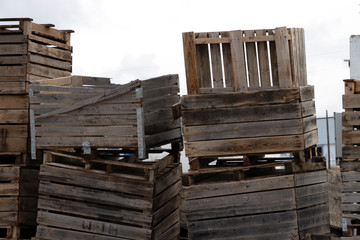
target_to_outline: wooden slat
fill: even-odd
[[[275,136],[282,136],[291,135],[302,134],[304,130],[302,120],[300,119],[296,119],[292,120],[265,121],[257,122],[233,123],[211,125],[195,126],[184,127],[184,135],[185,139],[188,143],[194,141],[206,141],[226,139],[237,139],[262,137]]]
[[[343,105],[342,104],[343,109],[359,108],[360,106],[360,94],[351,94],[349,95],[343,95],[342,101]]]
[[[29,39],[39,42],[44,43],[48,45],[55,46],[62,49],[72,51],[72,47],[70,45],[57,41],[56,41],[46,38],[31,34],[30,36],[29,34]]]
[[[238,122],[261,121],[274,120],[302,118],[302,105],[298,103],[290,103],[288,104],[283,104],[265,105],[244,107],[234,108],[226,108],[204,109],[185,111],[182,112],[182,121],[184,126],[203,125],[212,124],[227,123]]]
[[[40,55],[30,54],[29,55],[29,60],[30,62],[39,64],[50,67],[67,71],[72,71],[72,67],[70,62],[61,61],[56,59],[48,58]],[[34,74],[36,74],[35,72]],[[39,75],[41,75],[40,73]]]
[[[194,34],[193,32],[189,32],[187,33],[183,33],[184,58],[185,60],[186,79],[187,83],[187,92],[191,95],[200,93],[199,87],[198,70],[197,65],[196,50]]]
[[[0,103],[1,101],[0,109],[9,109],[13,110],[18,109],[27,109],[29,106],[29,101],[28,96],[24,95],[0,95]]]
[[[0,39],[0,43],[25,43],[27,39],[26,36],[22,35],[23,34],[19,34],[17,35],[2,35]]]
[[[261,87],[267,86],[271,86],[270,77],[270,71],[269,62],[268,49],[267,42],[257,42],[257,44],[259,63],[260,75]],[[254,32],[256,32],[256,36],[266,36],[266,31],[264,30],[258,30]]]
[[[270,56],[271,72],[272,86],[277,87],[279,87],[279,79],[277,57],[277,53],[275,41],[270,41],[269,44]],[[274,35],[273,31],[269,31],[268,34],[272,36],[274,36]]]
[[[225,87],[232,88],[234,87],[234,81],[233,68],[231,56],[231,52],[230,43],[223,43],[222,46],[223,61],[224,71],[225,83]],[[228,33],[226,32],[221,35],[222,39],[224,37],[228,37]]]
[[[224,85],[223,80],[222,65],[220,48],[220,44],[210,44],[211,60],[212,72],[213,82],[213,86],[216,87],[223,87]],[[209,35],[210,38],[217,38],[219,37],[218,34],[213,34],[215,33]]]
[[[27,90],[27,83],[23,82],[1,82],[0,80],[0,94],[26,94]]]
[[[18,77],[25,78],[26,71],[26,67],[24,66],[0,66],[0,74],[2,77],[6,77],[5,80],[10,80],[10,77]]]
[[[0,56],[0,60],[0,65],[22,65],[26,63],[27,59],[25,55],[19,56],[13,56],[9,55],[9,56]],[[3,53],[1,52],[0,52],[0,55]]]
[[[0,123],[3,124],[18,124],[27,123],[29,122],[28,111],[29,110],[0,110]]]
[[[277,57],[278,70],[279,78],[279,86],[283,88],[289,88],[294,87],[297,85],[293,86],[291,71],[290,58],[289,47],[289,43],[288,35],[286,27],[281,27],[283,28],[276,28],[275,40]]]
[[[231,55],[233,70],[234,79],[234,83],[233,85],[235,89],[235,91],[246,91],[248,87],[247,82],[245,63],[243,46],[242,37],[242,32],[240,31],[230,31],[229,34],[230,41]]]
[[[304,135],[295,135],[293,136],[286,136],[255,138],[240,139],[220,140],[207,141],[205,145],[203,141],[201,141],[188,143],[185,147],[186,153],[188,157],[207,156],[219,156],[230,155],[247,154],[260,153],[260,149],[262,153],[276,153],[298,151],[305,149],[304,142]]]
[[[102,126],[80,127],[57,127],[53,126],[45,127],[36,127],[36,136],[51,136],[55,137],[58,136],[62,137],[73,136],[93,136],[91,137],[100,136],[104,137],[117,136],[136,136],[136,127],[131,125],[127,126]]]
[[[258,62],[255,44],[255,42],[247,42],[246,44],[245,42],[246,48],[246,56],[248,68],[249,87],[259,87],[259,79],[258,66]],[[250,30],[248,31],[244,31],[245,36],[250,37],[254,37],[255,33],[254,31]]]
[[[181,102],[182,108],[185,109],[218,108],[227,107],[236,107],[258,105],[268,104],[289,103],[295,101],[300,98],[299,88],[293,88],[291,89],[283,89],[256,91],[236,93],[232,93],[212,95],[190,96],[183,96]]]
[[[54,48],[49,47],[45,45],[39,44],[33,42],[29,42],[28,51],[33,53],[36,54],[42,55],[53,58],[65,61],[71,62],[72,60],[71,52],[70,51]]]
[[[27,44],[25,43],[21,44],[0,44],[0,55],[25,55],[27,52]]]
[[[39,76],[47,77],[51,77],[56,78],[69,76],[71,75],[71,71],[65,70],[61,70],[54,68],[36,64],[32,63],[28,63],[28,73],[31,74]],[[49,64],[54,64],[54,61],[49,61]]]

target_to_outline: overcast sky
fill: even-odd
[[[283,26],[290,27],[305,28],[307,63],[308,83],[315,86],[316,98],[317,116],[323,117],[327,109],[330,116],[334,112],[342,112],[341,97],[344,91],[343,80],[349,78],[349,69],[344,60],[349,58],[349,36],[360,34],[360,0],[306,0],[298,1],[282,0],[222,1],[202,0],[170,0],[166,1],[154,0],[134,0],[130,1],[110,0],[0,0],[0,17],[28,17],[33,18],[35,23],[54,23],[58,29],[71,29],[75,31],[71,41],[74,48],[73,57],[73,74],[110,77],[117,83],[126,83],[134,79],[144,79],[161,75],[179,73],[182,94],[186,93],[186,84],[182,42],[182,32],[191,31],[225,31],[229,30],[270,29]]]

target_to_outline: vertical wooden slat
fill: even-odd
[[[291,69],[293,84],[295,86],[299,86],[300,74],[299,69],[300,71],[299,62],[299,54],[298,56],[299,51],[297,37],[297,32],[295,28],[293,28],[289,29],[291,40],[289,46],[290,55],[291,65]]]
[[[224,43],[222,44],[223,58],[224,69],[225,81],[225,86],[228,87],[234,87],[234,83],[233,78],[234,78],[233,71],[233,67],[231,57],[231,51],[230,44],[228,43]],[[226,32],[225,32],[220,35],[223,37],[229,37],[228,33]]]
[[[259,76],[258,71],[257,58],[255,42],[246,42],[246,51],[248,68],[249,86],[250,87],[259,87]],[[254,31],[250,30],[248,31],[244,31],[246,37],[254,37]]]
[[[300,76],[299,85],[302,86],[306,86],[307,84],[307,73],[306,60],[305,41],[305,36],[304,29],[301,28],[297,30],[298,35],[297,36],[299,48],[299,53],[298,51],[299,56],[299,60]]]
[[[211,57],[212,71],[213,79],[213,83],[214,87],[224,87],[223,83],[222,64],[221,59],[220,44],[210,44]],[[209,37],[212,38],[219,38],[219,34],[217,33],[209,33]]]
[[[260,76],[261,86],[271,86],[270,77],[270,73],[269,60],[267,43],[266,41],[257,42],[258,51],[259,61]],[[256,33],[257,36],[265,36],[266,34],[266,30],[257,30]]]
[[[211,82],[210,63],[209,53],[208,44],[197,44],[196,47],[196,55],[197,59],[198,73],[200,88],[203,87],[210,87],[212,86]],[[200,33],[195,37],[203,38],[207,38],[207,33]]]
[[[279,87],[279,80],[277,62],[277,58],[275,41],[269,41],[270,59],[271,68],[272,86],[277,87]],[[273,31],[269,31],[268,34],[270,35],[274,35],[274,33]]]
[[[196,94],[200,94],[200,90],[198,74],[197,66],[196,51],[195,43],[194,38],[194,32],[186,32],[188,33],[183,33],[183,37],[184,57],[186,73],[187,86],[188,94],[191,95]]]
[[[247,84],[245,65],[244,52],[243,48],[242,35],[241,31],[231,31],[229,33],[231,52],[231,56],[233,69],[234,81],[234,85],[235,91],[245,91],[248,89]]]
[[[286,27],[282,27],[280,28],[276,28],[275,38],[275,42],[277,55],[278,70],[279,80],[279,86],[282,88],[289,88],[293,87],[291,71],[290,56],[289,49],[289,45],[288,32]]]

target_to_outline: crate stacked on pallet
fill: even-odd
[[[139,158],[146,158],[148,149],[167,144],[177,145],[182,141],[180,121],[173,119],[172,105],[179,102],[179,96],[178,75],[168,75],[142,81],[136,80],[124,85],[109,84],[105,85],[86,85],[81,87],[44,85],[62,80],[57,79],[41,81],[31,85],[31,116],[34,120],[31,124],[33,149],[80,148],[94,149],[103,148],[121,148],[136,152]]]
[[[167,75],[142,81],[136,80],[124,85],[111,84],[109,79],[97,79],[78,76],[47,80],[38,80],[30,86],[32,149],[44,151],[44,164],[41,168],[39,193],[40,197],[39,204],[37,237],[43,239],[70,239],[177,239],[180,229],[179,197],[181,186],[181,166],[179,162],[179,151],[182,139],[180,121],[173,118],[172,105],[179,102],[178,75]],[[170,153],[166,157],[152,156],[165,151]]]
[[[70,30],[60,30],[54,29],[52,24],[37,24],[32,22],[32,19],[26,18],[8,18],[6,19],[0,19],[0,97],[2,103],[0,107],[0,130],[1,136],[0,155],[2,159],[11,160],[17,163],[26,163],[28,156],[28,133],[29,115],[28,86],[31,81],[41,78],[50,78],[70,76],[72,68],[72,48],[70,44]]]
[[[1,181],[0,198],[1,203],[0,218],[0,238],[28,238],[35,235],[36,225],[38,177],[39,168],[38,163],[30,162],[29,142],[29,83],[36,79],[69,76],[71,72],[72,56],[72,48],[70,44],[70,30],[60,30],[54,29],[52,24],[35,24],[28,18],[7,18],[0,20],[0,134],[1,141],[0,148],[0,177]]]
[[[80,155],[50,151],[44,153],[44,163],[41,167],[40,176],[37,237],[41,239],[130,239],[138,240],[142,239],[167,240],[177,239],[180,231],[180,214],[181,166],[178,152],[171,152],[165,156],[155,161],[141,161],[134,155],[130,155],[112,150],[99,151],[99,157],[94,159],[87,159]]]
[[[289,29],[283,27],[269,30],[259,30],[199,33],[188,32],[183,34],[184,49],[188,95],[181,98],[181,102],[173,110],[182,117],[186,156],[189,158],[190,170],[183,180],[191,187],[183,189],[186,197],[193,184],[199,193],[210,184],[206,181],[211,179],[218,183],[216,187],[222,188],[220,182],[229,181],[235,186],[243,184],[242,179],[290,174],[295,179],[301,176],[305,179],[314,175],[323,174],[325,167],[325,160],[317,154],[316,148],[317,140],[317,132],[313,86],[307,85],[304,40],[304,29]],[[313,183],[300,185],[296,182],[288,188],[295,194],[290,197],[295,205],[288,205],[289,209],[279,209],[279,211],[293,210],[296,225],[290,235],[283,235],[283,239],[293,236],[305,237],[306,233],[313,234],[329,233],[328,197],[325,190],[326,173],[325,179],[321,180],[321,187]],[[265,208],[247,212],[245,207],[237,212],[225,212],[215,217],[221,222],[221,218],[228,219],[220,226],[227,230],[227,238],[237,238],[246,229],[238,230],[226,226],[228,221],[235,217],[249,216],[240,220],[249,227],[248,231],[257,232],[261,225],[250,224],[256,218],[254,214],[276,212],[270,209],[266,210],[266,204],[259,204]],[[199,236],[209,239],[216,238],[213,234],[213,227],[203,228],[207,223],[200,218],[191,218],[191,212],[203,210],[201,203],[190,208],[190,199],[184,198],[186,209],[184,215],[189,232],[190,239],[200,239]],[[220,194],[214,198],[198,197],[209,204],[216,200],[220,205],[229,201],[240,201],[241,195]],[[281,195],[272,194],[266,185],[257,193],[262,200],[267,193],[281,204]],[[316,192],[316,197],[303,205],[299,201],[311,191]],[[305,227],[302,213],[316,211],[311,220],[311,214],[307,215],[310,225]],[[260,240],[275,233],[267,230],[258,236]],[[246,186],[250,188],[258,183],[249,181]],[[205,212],[203,218],[212,218],[210,209],[207,217]],[[243,189],[243,194],[250,194],[251,190]],[[254,204],[260,200],[248,201]],[[196,231],[202,231],[198,237]],[[244,195],[244,200],[249,197]],[[278,189],[276,185],[272,189]],[[271,219],[271,214],[267,216]]]
[[[359,218],[360,208],[358,204],[360,201],[360,187],[360,173],[359,175],[360,167],[359,157],[360,155],[359,139],[360,133],[359,129],[360,121],[360,115],[358,110],[360,109],[360,81],[356,80],[344,80],[345,84],[345,95],[343,95],[343,107],[346,112],[343,112],[342,121],[344,127],[343,132],[343,153],[342,160],[340,164],[342,181],[342,192],[341,196],[342,204],[343,235],[345,239],[358,239],[360,232],[357,230],[360,229],[360,222]]]

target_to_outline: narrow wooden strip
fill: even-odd
[[[229,32],[231,55],[233,69],[234,83],[233,85],[235,89],[235,91],[246,91],[248,87],[246,73],[244,54],[242,38],[242,32],[240,31],[231,31],[233,32]]]
[[[279,82],[279,86],[282,88],[287,88],[296,87],[296,85],[294,86],[292,81],[291,68],[290,62],[289,43],[288,35],[286,27],[282,27],[280,28],[276,28],[275,41],[276,46],[277,62],[278,66]]]
[[[215,87],[224,87],[223,82],[222,63],[221,59],[220,44],[210,44],[211,60],[212,69],[213,85]],[[216,34],[210,34],[209,38],[210,37],[213,38],[217,38],[220,37]]]
[[[186,72],[187,88],[188,94],[192,95],[195,94],[199,94],[200,92],[199,88],[200,88],[198,76],[197,60],[196,55],[195,39],[194,34],[193,32],[189,32],[187,33],[183,33],[183,42],[184,52],[185,66]]]
[[[246,50],[246,54],[248,74],[249,83],[249,87],[259,87],[259,81],[258,64],[258,60],[256,51],[255,42],[247,42],[246,44],[245,42]],[[250,37],[254,37],[255,32],[250,30],[251,31],[244,31],[245,36]]]
[[[259,61],[260,77],[261,87],[267,86],[271,86],[270,77],[270,71],[269,62],[268,49],[267,42],[265,41],[263,42],[257,42],[258,56]],[[256,33],[256,37],[260,37],[266,36],[266,31],[264,30],[257,30]]]

